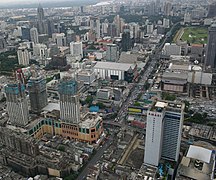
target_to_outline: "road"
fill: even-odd
[[[148,66],[145,70],[143,74],[143,75],[139,81],[140,82],[134,83],[132,84],[131,93],[126,99],[123,103],[122,106],[117,115],[117,119],[118,123],[122,125],[121,127],[124,128],[130,128],[127,124],[125,120],[126,114],[128,107],[130,104],[130,102],[133,102],[137,97],[142,89],[141,90],[139,86],[136,85],[139,83],[145,83],[148,79],[149,76],[155,68],[155,66],[157,62],[157,58],[155,58],[153,57],[148,64]],[[98,149],[96,153],[88,163],[82,171],[77,178],[77,180],[81,180],[85,179],[88,173],[88,171],[89,167],[93,166],[99,161],[105,150],[109,147],[111,142],[113,141],[114,135],[111,135],[110,137],[103,146]],[[163,41],[157,49],[154,56],[157,57],[157,56],[161,51],[168,38],[169,37],[165,37]],[[180,23],[175,23],[170,30],[170,32],[172,32],[175,26],[179,24]]]
[[[81,180],[86,179],[87,174],[88,176],[88,171],[89,167],[93,166],[100,160],[102,155],[103,155],[104,151],[106,151],[110,145],[113,140],[114,136],[115,135],[111,135],[107,141],[106,141],[102,147],[99,147],[99,150],[98,148],[97,152],[91,159],[79,175],[76,180]]]

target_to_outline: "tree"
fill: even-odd
[[[85,101],[86,103],[90,105],[91,103],[92,105],[93,97],[89,95],[88,95]]]
[[[58,147],[59,152],[60,151],[64,151],[63,152],[65,151],[65,147],[61,145]]]

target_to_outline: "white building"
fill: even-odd
[[[83,81],[85,85],[86,84],[89,85],[93,82],[94,82],[96,78],[95,77],[95,72],[91,70],[81,70],[83,71],[79,71],[77,74],[77,80],[79,81]]]
[[[98,78],[106,79],[106,78],[118,80],[125,80],[125,73],[130,69],[134,69],[135,65],[133,64],[124,63],[106,62],[97,62],[95,66],[94,65],[94,70],[97,77]]]
[[[41,59],[47,58],[48,56],[48,49],[46,45],[44,44],[35,44],[33,48],[33,55]]]
[[[19,47],[17,52],[19,65],[25,65],[25,66],[29,65],[30,57],[30,55],[28,51],[27,47]]]
[[[32,42],[34,42],[34,44],[38,44],[39,43],[38,34],[37,28],[34,27],[30,29],[30,37]]]
[[[163,18],[163,27],[165,28],[169,28],[170,26],[170,20],[166,18]]]
[[[55,43],[59,46],[66,46],[66,38],[64,33],[54,33],[53,35],[52,33],[52,38]]]
[[[145,146],[144,163],[149,165],[158,166],[159,162],[161,158],[173,161],[177,161],[179,156],[180,149],[181,137],[183,122],[184,104],[180,103],[168,102],[158,102],[151,107],[151,108],[147,113],[147,120],[146,137],[145,141],[146,145]]]
[[[191,14],[189,13],[185,13],[184,18],[184,23],[190,23],[191,21]]]
[[[83,55],[83,49],[82,42],[71,42],[70,45],[70,52],[72,56],[80,56],[82,59]]]
[[[147,26],[147,34],[152,34],[154,30],[154,28],[153,24],[150,24],[150,22]]]
[[[163,54],[168,56],[173,55],[181,55],[181,46],[179,46],[175,44],[166,43],[164,46],[162,54],[163,52]]]
[[[118,46],[115,44],[107,44],[106,59],[108,61],[115,62],[119,59],[119,55]]]

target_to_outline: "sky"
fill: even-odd
[[[0,9],[3,8],[9,8],[11,7],[16,8],[20,8],[37,7],[39,3],[41,3],[43,7],[61,7],[61,5],[64,6],[76,6],[90,4],[98,2],[100,0],[0,0]]]

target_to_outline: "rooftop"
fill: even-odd
[[[205,180],[214,179],[213,175],[214,171],[215,157],[215,153],[212,153],[214,152],[210,150],[202,147],[191,145],[189,148],[188,152],[186,157],[184,156],[179,166],[176,179],[178,180],[187,179],[200,179]]]
[[[133,64],[123,63],[107,62],[97,62],[95,66],[94,65],[94,69],[110,69],[115,70],[126,71],[130,69],[130,67],[133,68],[136,66]]]

